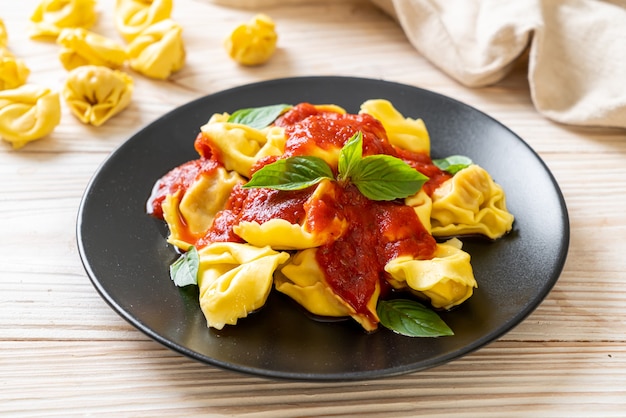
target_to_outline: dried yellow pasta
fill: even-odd
[[[106,67],[89,65],[76,68],[69,73],[63,89],[63,96],[73,114],[83,123],[99,126],[127,107],[131,100],[134,84],[132,78],[126,73]]]
[[[156,23],[171,17],[173,4],[172,0],[117,0],[115,8],[115,23],[118,31],[127,42],[129,42],[136,38],[143,30]]]
[[[226,39],[224,44],[229,56],[237,62],[243,65],[251,66],[263,64],[271,58],[275,51],[278,37],[275,28],[275,24],[271,18],[264,14],[258,14],[252,18],[249,22],[237,26]]]
[[[167,19],[154,24],[148,27],[144,30],[129,44],[128,49],[130,60],[130,65],[132,69],[146,76],[157,79],[166,79],[173,73],[180,70],[184,65],[186,55],[182,35],[182,27],[177,23],[171,19]]]
[[[17,58],[11,53],[8,50],[0,48],[0,90],[12,89],[25,84],[30,74],[30,70],[26,65],[23,60]]]
[[[61,116],[61,107],[58,93],[47,88],[28,84],[14,89],[0,91],[0,137],[6,141],[11,143],[14,148],[21,148],[28,142],[39,139],[51,133],[60,122]]]
[[[95,24],[97,17],[95,0],[41,0],[31,16],[30,36],[34,39],[56,39],[63,28],[75,28],[79,27],[88,29]]]
[[[62,47],[58,57],[66,70],[71,70],[80,66],[89,65],[105,66],[114,69],[120,68],[125,62],[127,58],[126,48],[111,39],[89,31],[83,28],[68,28],[62,30],[57,39],[57,43]]]
[[[0,17],[0,49],[5,48],[7,47],[8,43],[8,33],[4,22]]]

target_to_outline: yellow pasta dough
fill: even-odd
[[[83,123],[99,126],[127,107],[131,100],[134,84],[132,78],[127,74],[107,67],[87,65],[76,68],[69,73],[63,89],[63,96],[73,114]]]
[[[8,44],[8,34],[4,20],[0,18],[0,49],[6,48]]]
[[[115,23],[118,31],[127,42],[134,40],[143,30],[156,23],[170,18],[173,6],[173,0],[116,0],[115,13]]]
[[[157,79],[166,79],[173,73],[180,70],[184,66],[186,54],[182,34],[182,27],[177,23],[170,19],[165,19],[148,27],[138,34],[128,46],[128,52],[130,60],[130,65],[132,69],[146,76]]]
[[[366,113],[374,117],[380,121],[385,129],[389,140],[392,145],[402,149],[414,152],[423,152],[430,156],[430,138],[425,124],[422,119],[405,118],[393,105],[390,101],[381,99],[371,99],[361,104],[360,113]]]
[[[63,28],[75,28],[79,27],[88,29],[93,26],[97,19],[96,6],[96,0],[41,0],[30,18],[31,22],[30,35],[32,39],[56,39]]]
[[[259,65],[268,61],[275,52],[278,37],[275,28],[275,24],[269,16],[262,14],[258,14],[252,18],[249,22],[237,26],[225,41],[225,47],[230,57],[240,64],[250,66]]]
[[[200,292],[200,306],[207,320],[208,326],[221,330],[226,324],[234,325],[240,319],[263,306],[272,288],[274,271],[290,258],[287,252],[277,252],[268,247],[259,248],[248,244],[226,243],[214,243],[198,251],[199,255],[199,261],[198,284]]]
[[[0,90],[11,89],[18,87],[25,84],[30,74],[30,70],[26,65],[23,60],[17,58],[7,50],[0,48]]]
[[[105,66],[114,69],[120,68],[127,59],[127,55],[125,47],[110,39],[82,28],[71,28],[62,30],[57,39],[57,43],[62,47],[59,56],[61,62],[66,70],[71,70],[80,66],[88,65]]]
[[[502,187],[495,183],[487,171],[477,165],[471,165],[457,173],[433,192],[431,217],[432,233],[435,236],[445,237],[461,235],[483,235],[492,239],[497,239],[511,230],[514,219],[513,215],[507,211],[505,195]]]
[[[388,262],[384,269],[393,277],[389,282],[396,287],[402,289],[406,287],[428,298],[433,307],[438,308],[449,309],[460,304],[472,296],[473,290],[477,285],[470,262],[470,255],[461,249],[461,242],[457,239],[453,239],[445,243],[438,244],[433,259],[420,260],[405,256],[401,256]]]
[[[13,145],[14,148],[20,148],[30,141],[39,139],[51,133],[60,122],[61,116],[61,107],[58,93],[47,88],[27,84],[14,89],[0,91],[0,137]]]

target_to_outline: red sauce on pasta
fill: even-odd
[[[294,224],[304,224],[310,232],[323,231],[336,219],[345,220],[349,226],[333,241],[319,247],[316,256],[329,287],[358,313],[376,323],[367,305],[378,289],[386,289],[384,266],[387,262],[401,255],[407,255],[417,259],[432,259],[436,244],[434,239],[422,225],[413,208],[404,205],[402,201],[372,201],[366,198],[352,185],[331,182],[332,192],[309,201],[317,186],[299,191],[281,191],[259,188],[244,189],[238,186],[234,188],[224,210],[218,213],[206,234],[194,244],[198,247],[221,241],[244,242],[233,231],[233,227],[243,221],[255,221],[261,224],[275,218],[286,220]],[[430,178],[423,188],[429,195],[450,176],[433,165],[428,155],[396,149],[388,140],[382,124],[370,115],[343,114],[325,110],[319,110],[310,104],[304,103],[294,107],[278,119],[276,125],[284,127],[287,139],[284,157],[316,154],[320,150],[337,156],[340,149],[356,132],[361,131],[363,135],[363,155],[388,154],[402,159]],[[203,158],[184,164],[170,172],[157,182],[148,204],[149,212],[158,217],[162,217],[161,204],[166,195],[186,190],[201,173],[209,173],[220,165],[218,152],[211,146],[210,139],[201,134],[196,139],[195,148]],[[273,161],[279,157],[268,157],[257,162],[252,172]]]

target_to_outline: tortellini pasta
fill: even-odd
[[[96,0],[41,0],[31,17],[31,25],[30,32],[31,38],[38,39],[56,39],[63,28],[83,28],[90,29],[95,23],[97,18],[96,5]]]
[[[4,23],[3,19],[0,18],[0,49],[6,48],[8,44],[8,34],[5,23]]]
[[[423,152],[430,156],[430,138],[425,124],[422,119],[417,119],[405,118],[393,105],[389,100],[373,99],[365,102],[361,105],[360,112],[369,114],[382,122],[390,142],[399,148],[415,152]]]
[[[25,84],[30,74],[30,70],[26,65],[23,60],[17,58],[11,53],[8,50],[0,48],[0,90],[12,89]]]
[[[173,6],[173,0],[116,0],[115,13],[115,23],[119,32],[127,42],[134,40],[141,32],[157,22],[170,18]]]
[[[166,79],[173,73],[178,71],[184,66],[186,54],[182,34],[182,27],[177,23],[170,19],[166,19],[147,27],[136,36],[131,42],[128,47],[128,52],[130,61],[130,65],[132,69],[146,76],[156,79]]]
[[[506,209],[506,199],[502,187],[495,183],[487,171],[478,165],[472,165],[457,173],[433,192],[432,201],[431,222],[433,235],[443,237],[461,235],[483,235],[492,239],[497,239],[511,230],[514,219],[513,215]]]
[[[281,155],[284,150],[284,134],[282,128],[275,127],[266,132],[241,124],[228,122],[229,114],[216,114],[211,117],[207,123],[201,127],[201,131],[209,142],[220,151],[223,164],[226,169],[235,171],[244,176],[249,177],[253,165],[262,157],[273,155]]]
[[[163,206],[164,217],[169,226],[170,232],[168,240],[171,244],[185,250],[195,243],[211,225],[216,214],[223,209],[230,194],[235,185],[243,183],[243,178],[236,173],[220,167],[210,174],[206,173],[201,174],[186,191],[184,195],[180,192],[166,197]],[[190,239],[190,237],[194,237],[194,242]]]
[[[502,189],[483,168],[472,164],[453,174],[443,172],[429,159],[430,139],[422,120],[403,117],[387,100],[375,99],[362,103],[361,112],[368,115],[352,115],[336,105],[313,105],[305,103],[291,107],[267,127],[259,128],[232,122],[230,113],[215,113],[200,129],[194,146],[202,158],[172,174],[162,183],[170,185],[162,203],[162,214],[171,231],[167,241],[184,252],[193,246],[199,249],[200,265],[198,280],[201,306],[210,327],[221,329],[262,306],[273,283],[277,291],[287,295],[312,314],[327,317],[351,317],[368,332],[376,330],[380,321],[377,310],[379,298],[387,296],[391,289],[416,295],[438,309],[450,309],[469,299],[478,285],[467,253],[457,237],[438,244],[434,237],[445,238],[479,234],[495,240],[512,229],[513,217],[507,210]],[[368,153],[396,153],[438,177],[435,184],[403,199],[378,202],[365,197],[349,179],[325,175],[302,189],[247,188],[246,184],[253,174],[272,161],[293,156],[318,156],[333,175],[340,172],[338,159],[352,158],[341,153],[343,137],[347,142],[355,123],[367,134]],[[284,173],[275,168],[265,176],[281,178]],[[195,167],[211,167],[198,175]],[[294,179],[303,174],[295,170]]]
[[[273,286],[273,274],[278,267],[289,259],[289,253],[275,251],[269,247],[260,248],[245,244],[226,242],[212,244],[199,251],[199,261],[198,284],[200,292],[200,305],[210,327],[221,329],[227,324],[234,325],[240,319],[263,306]]]
[[[127,107],[131,100],[134,84],[132,78],[126,73],[106,67],[88,65],[76,68],[69,73],[63,89],[63,96],[73,114],[83,123],[99,126]]]
[[[63,29],[57,39],[57,43],[62,46],[59,56],[61,62],[66,70],[72,70],[80,66],[88,65],[105,66],[114,69],[118,69],[125,63],[127,56],[125,47],[110,39],[82,28],[72,28],[70,29]]]
[[[240,64],[250,66],[259,65],[268,61],[275,52],[278,37],[275,28],[275,24],[271,18],[264,14],[258,14],[252,18],[249,22],[237,26],[225,41],[225,48],[230,57]]]
[[[461,249],[461,243],[457,238],[442,244],[438,244],[433,258],[424,260],[414,259],[408,256],[401,256],[388,262],[384,270],[393,277],[389,282],[394,286],[400,289],[407,288],[428,298],[433,307],[438,308],[449,309],[460,304],[472,296],[474,289],[477,285],[470,262],[470,255]]]
[[[56,91],[31,84],[27,84],[14,89],[0,91],[0,137],[13,145],[15,149],[23,147],[26,143],[43,137],[51,133],[60,122],[61,116],[61,109],[59,95]]]

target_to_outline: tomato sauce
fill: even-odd
[[[172,195],[179,191],[185,192],[192,183],[203,173],[210,174],[214,172],[220,165],[218,162],[212,159],[200,158],[200,159],[189,161],[175,168],[170,171],[157,181],[147,202],[146,209],[148,213],[162,220],[163,216],[162,204],[167,195]]]
[[[391,201],[372,201],[363,196],[356,187],[348,183],[331,182],[330,191],[321,195],[318,199],[310,199],[317,186],[298,191],[280,191],[262,188],[245,189],[239,186],[235,186],[224,209],[216,215],[212,225],[203,237],[195,243],[198,248],[214,242],[244,242],[233,231],[233,227],[243,221],[255,221],[261,224],[275,218],[284,219],[294,224],[304,225],[310,232],[323,231],[336,219],[345,220],[350,227],[339,232],[335,240],[319,247],[315,256],[330,288],[359,314],[376,324],[375,313],[370,312],[367,306],[377,289],[388,289],[384,266],[391,260],[403,254],[418,259],[431,259],[437,243],[421,223],[413,208],[404,205],[403,200]],[[423,189],[430,195],[440,184],[452,176],[435,167],[428,155],[398,149],[389,142],[382,124],[370,115],[342,114],[318,109],[306,102],[293,107],[274,123],[285,128],[287,138],[285,153],[281,158],[299,155],[310,155],[315,148],[338,151],[357,131],[363,133],[363,155],[386,154],[400,158],[429,178]],[[158,217],[162,217],[161,205],[166,195],[186,190],[201,173],[209,173],[221,165],[219,151],[212,148],[210,141],[201,134],[196,138],[195,147],[202,158],[184,164],[171,171],[158,181],[148,203],[148,211]],[[256,163],[253,172],[279,158],[268,157]]]

